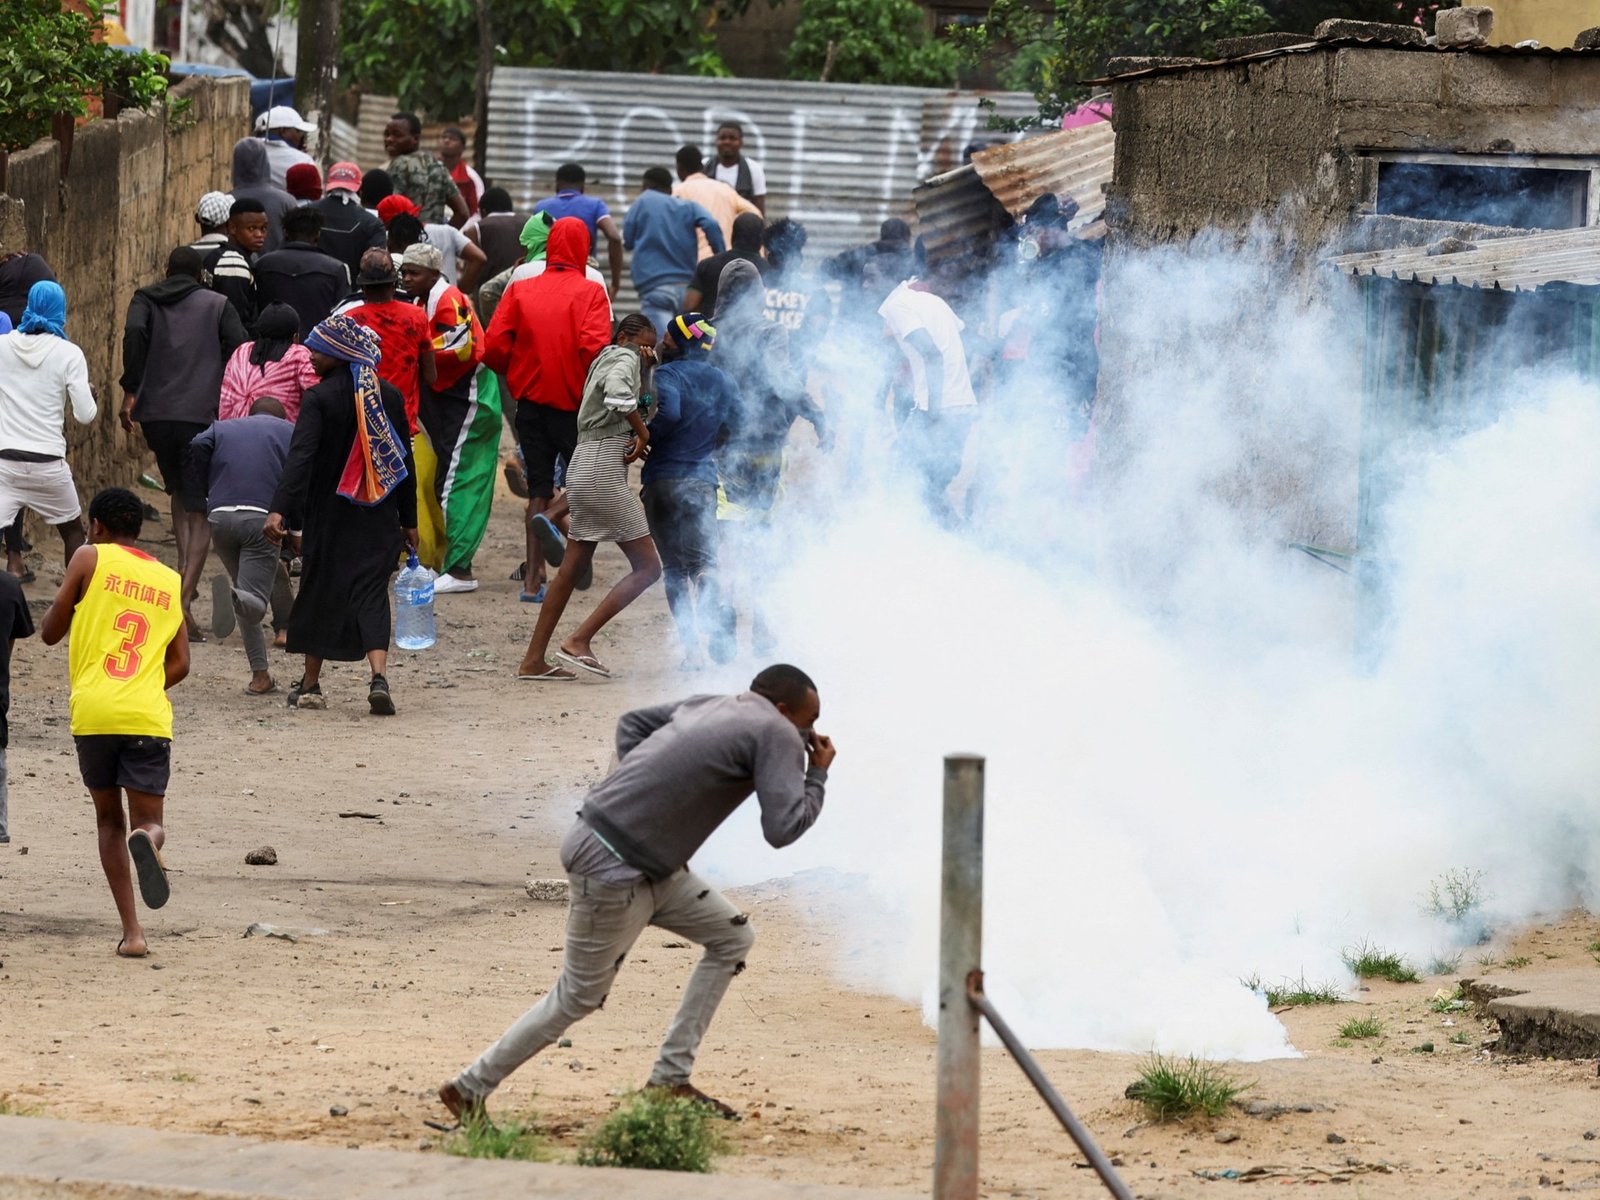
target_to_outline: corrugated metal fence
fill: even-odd
[[[970,148],[1015,139],[1018,135],[988,129],[988,116],[1025,117],[1037,111],[1032,97],[1014,93],[993,93],[994,110],[982,108],[978,93],[878,86],[518,69],[497,70],[491,91],[487,177],[510,190],[520,210],[552,192],[554,168],[566,161],[582,162],[589,174],[588,192],[601,196],[619,218],[639,190],[641,173],[650,165],[671,168],[677,147],[691,142],[710,155],[718,124],[732,118],[744,125],[746,154],[763,164],[768,180],[767,217],[791,216],[806,224],[809,256],[818,257],[876,238],[879,224],[888,216],[912,217],[911,191],[923,180],[963,164]]]

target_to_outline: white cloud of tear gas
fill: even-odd
[[[969,750],[988,756],[985,965],[995,1001],[1032,1046],[1148,1050],[1253,1059],[1293,1054],[1282,1027],[1240,977],[1352,984],[1340,953],[1364,941],[1402,952],[1415,963],[1592,895],[1600,878],[1600,687],[1600,475],[1600,391],[1568,381],[1531,381],[1510,414],[1448,445],[1417,453],[1393,511],[1388,556],[1396,563],[1383,659],[1362,664],[1352,650],[1353,581],[1284,543],[1335,542],[1353,526],[1359,406],[1360,327],[1329,309],[1272,299],[1272,273],[1242,256],[1210,251],[1143,258],[1118,283],[1133,353],[1105,364],[1127,372],[1119,417],[1100,428],[1102,470],[1095,498],[1063,499],[1059,439],[1021,437],[988,453],[1003,480],[981,525],[964,534],[935,526],[894,479],[824,480],[813,492],[797,487],[763,573],[784,652],[821,683],[825,730],[840,746],[822,822],[795,847],[776,853],[761,845],[754,813],[740,813],[700,855],[699,868],[729,884],[820,866],[863,877],[838,884],[857,916],[818,931],[836,944],[843,977],[935,1008],[942,755]],[[1450,924],[1422,911],[1429,881],[1452,867],[1483,870],[1487,902],[1464,924]],[[1288,463],[1263,484],[1245,465]],[[1177,330],[1189,353],[1161,353]]]

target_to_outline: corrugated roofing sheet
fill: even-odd
[[[1047,193],[1072,197],[1080,207],[1071,227],[1083,237],[1103,235],[1104,186],[1112,180],[1115,135],[1109,122],[1103,122],[1045,134],[974,153],[971,164],[928,181],[914,193],[919,230],[932,263],[960,258],[988,246],[998,231],[1022,215],[1038,196]]]
[[[975,152],[971,160],[979,177],[1015,220],[1042,194],[1069,196],[1080,206],[1072,228],[1089,227],[1099,220],[1105,207],[1104,188],[1113,178],[1115,135],[1110,121],[1101,121]]]
[[[1600,53],[1600,49],[1582,49],[1570,47],[1467,46],[1403,43],[1374,38],[1331,38],[1318,40],[1308,37],[1304,43],[1272,48],[1234,57],[1208,61],[1184,61],[1150,67],[1084,82],[1095,84],[1122,82],[1143,77],[1209,69],[1317,51],[1347,48],[1375,48],[1409,52],[1466,54],[1514,57],[1562,57],[1587,56]]]
[[[745,128],[745,152],[764,166],[768,182],[768,217],[791,216],[805,223],[808,233],[807,256],[814,259],[874,240],[884,218],[913,216],[911,192],[921,181],[964,164],[972,147],[1018,137],[988,129],[989,115],[1020,119],[1038,111],[1032,97],[1016,93],[991,94],[995,109],[983,108],[980,93],[860,85],[500,68],[495,72],[491,95],[487,176],[509,189],[520,210],[552,192],[554,168],[566,160],[582,161],[589,173],[588,193],[600,196],[620,219],[637,192],[644,168],[671,165],[676,148],[691,141],[710,154],[719,122],[738,119]]]
[[[1428,247],[1411,247],[1341,255],[1328,260],[1336,269],[1353,276],[1373,276],[1431,284],[1443,284],[1509,291],[1529,291],[1554,283],[1600,287],[1600,226],[1497,239],[1451,253],[1430,253]]]

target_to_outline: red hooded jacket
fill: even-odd
[[[555,221],[547,242],[546,269],[537,276],[510,284],[497,307],[485,338],[483,364],[506,376],[514,398],[574,413],[579,408],[583,384],[591,362],[611,340],[610,304],[604,287],[586,278],[585,266],[590,246],[589,230],[581,219],[569,216]]]

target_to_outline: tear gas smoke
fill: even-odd
[[[1361,327],[1348,301],[1289,297],[1263,254],[1198,246],[1126,258],[1106,288],[1121,335],[1101,370],[1122,372],[1116,412],[1101,411],[1093,494],[1067,480],[1068,448],[1051,423],[1048,379],[993,413],[967,464],[976,518],[968,531],[938,525],[892,470],[877,427],[840,436],[859,451],[797,463],[763,562],[746,564],[787,658],[820,681],[822,720],[841,748],[818,827],[780,855],[761,844],[755,813],[741,812],[699,856],[697,867],[728,885],[830,867],[857,914],[820,932],[837,944],[845,978],[935,1007],[941,756],[959,750],[988,755],[985,965],[996,1002],[1031,1045],[1171,1052],[1254,1059],[1294,1053],[1281,1026],[1241,977],[1350,983],[1341,951],[1368,939],[1417,961],[1593,895],[1600,861],[1600,821],[1591,802],[1600,766],[1600,626],[1591,609],[1600,588],[1600,391],[1567,379],[1529,379],[1516,407],[1447,444],[1417,446],[1387,521],[1391,580],[1384,654],[1374,665],[1352,654],[1354,580],[1288,546],[1294,542],[1352,545],[1360,416]],[[1482,869],[1487,898],[1470,921],[1452,924],[1423,911],[1428,882],[1450,868]],[[888,349],[878,345],[836,378],[867,380]],[[866,407],[829,398],[830,414]]]

